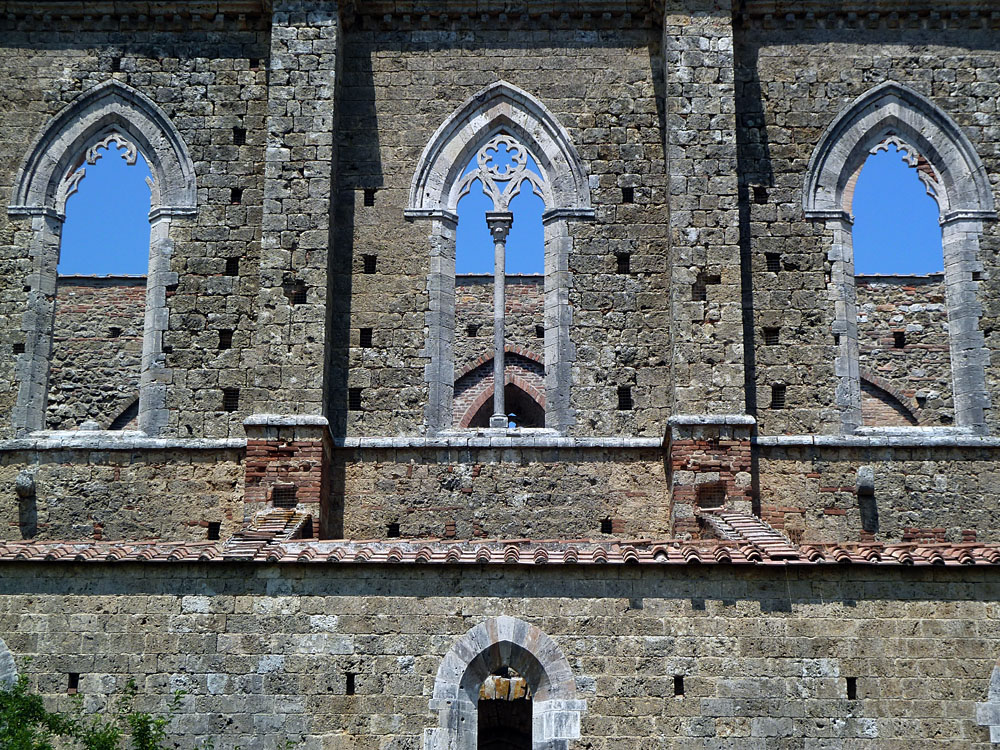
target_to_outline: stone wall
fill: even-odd
[[[250,407],[242,403],[236,413],[223,411],[221,387],[245,388],[255,377],[250,350],[251,317],[257,290],[263,190],[264,127],[270,18],[252,4],[227,9],[225,2],[215,11],[202,14],[191,6],[161,7],[129,13],[96,14],[81,5],[63,6],[53,14],[34,3],[11,8],[0,43],[0,192],[7,205],[16,173],[31,144],[52,117],[81,93],[112,78],[136,89],[160,106],[181,134],[194,161],[198,191],[198,216],[172,219],[170,271],[177,274],[177,287],[169,290],[169,320],[162,347],[172,376],[167,393],[169,416],[168,434],[197,437],[242,434],[241,420]],[[5,353],[23,339],[22,318],[38,291],[30,292],[32,221],[12,218],[0,211],[0,337]],[[0,415],[12,414],[19,383],[14,374],[15,357],[1,356],[0,361]],[[232,349],[219,351],[219,330],[234,330]],[[13,427],[7,418],[0,421],[0,436],[11,436]],[[237,146],[234,128],[246,130],[246,144]],[[236,275],[227,275],[228,258],[237,259]]]
[[[448,116],[476,92],[501,79],[538,97],[566,129],[589,173],[596,222],[570,222],[573,248],[569,263],[572,279],[567,300],[572,312],[570,352],[576,350],[570,401],[576,412],[572,433],[584,435],[662,434],[670,402],[668,289],[663,116],[656,103],[663,90],[659,23],[636,4],[627,18],[618,14],[564,15],[533,8],[523,14],[493,5],[491,12],[505,13],[501,29],[481,25],[478,13],[409,18],[359,15],[345,33],[343,86],[340,103],[339,206],[336,220],[333,319],[345,325],[333,332],[332,369],[334,376],[331,418],[336,432],[357,435],[413,434],[422,431],[427,398],[425,334],[430,250],[428,223],[404,221],[408,193],[423,147]],[[617,385],[632,385],[636,409],[617,411]],[[363,388],[364,410],[346,412],[348,388]],[[373,327],[373,349],[358,348],[358,328]],[[363,274],[363,255],[377,255],[377,273]],[[630,273],[617,273],[617,254],[630,254]],[[365,190],[370,191],[374,205],[365,205]]]
[[[971,141],[995,186],[1000,169],[1000,139],[981,113],[996,111],[998,93],[981,81],[997,80],[1000,58],[994,21],[973,13],[960,12],[945,18],[901,8],[808,14],[770,15],[774,10],[750,3],[746,14],[738,17],[735,37],[742,234],[746,263],[753,281],[752,322],[754,365],[748,384],[763,434],[839,432],[840,428],[836,401],[834,299],[828,255],[833,239],[823,222],[803,220],[802,199],[808,163],[823,131],[851,102],[879,83],[892,80],[917,90],[953,118]],[[981,327],[991,353],[998,349],[998,275],[990,269],[1000,248],[1000,224],[985,221],[978,260],[988,266],[978,286],[977,304],[983,308]],[[788,386],[785,408],[770,409],[771,386],[777,382]],[[784,345],[775,347],[764,344],[762,328],[779,327]],[[995,404],[1000,387],[994,368],[987,368],[988,391]],[[768,270],[768,254],[772,254],[777,270]]]
[[[773,526],[799,542],[873,539],[886,542],[911,541],[1000,541],[1000,511],[993,500],[1000,488],[996,448],[959,448],[864,446],[851,447],[769,446],[760,448],[759,469],[761,516]],[[863,467],[870,467],[874,477],[874,494],[859,493],[859,470]]]
[[[437,725],[437,713],[428,709],[438,668],[447,652],[469,629],[503,613],[540,628],[563,654],[585,709],[575,747],[612,748],[656,744],[680,748],[840,746],[885,750],[906,746],[987,750],[990,732],[975,722],[975,703],[984,701],[1000,642],[992,622],[1000,608],[993,569],[818,566],[753,568],[729,566],[448,566],[310,565],[5,563],[0,571],[0,632],[20,668],[53,708],[68,708],[67,673],[76,672],[86,708],[99,711],[107,695],[137,680],[140,708],[162,711],[171,690],[187,691],[172,727],[184,749],[213,736],[219,749],[276,747],[282,739],[304,740],[303,748],[422,746],[425,731]],[[857,697],[848,698],[848,680],[853,678]]]
[[[602,536],[602,521],[615,522],[613,532],[621,537],[670,536],[669,491],[662,454],[659,450],[525,448],[511,449],[468,448],[451,450],[377,449],[335,451],[332,470],[334,515],[342,519],[341,532],[333,528],[330,535],[351,538],[383,538],[390,524],[398,524],[400,536],[411,537],[568,538]]]
[[[900,277],[856,276],[858,317],[859,361],[863,380],[868,379],[885,393],[894,393],[922,426],[947,425],[953,422],[951,367],[947,311],[942,273],[924,277]],[[880,423],[865,420],[865,424],[876,426]]]
[[[138,398],[146,290],[146,278],[98,278],[60,277],[57,288],[55,327],[49,384],[46,425],[50,429],[72,429],[89,420],[95,421],[101,429],[109,429]],[[134,429],[132,419],[125,415],[125,423],[119,426]]]
[[[493,276],[463,275],[456,277],[455,365],[457,377],[467,366],[483,355],[493,357]],[[537,336],[536,326],[544,326],[544,276],[518,276],[508,275],[506,279],[505,318],[505,340],[509,345],[535,352],[541,360],[544,354],[544,337]],[[466,329],[471,325],[477,326],[476,336],[469,336]]]
[[[243,525],[244,472],[241,451],[233,449],[200,450],[180,447],[147,450],[67,448],[39,451],[28,448],[0,451],[0,529],[0,536],[6,539],[111,540],[167,539],[204,540],[207,536],[209,523],[218,523],[222,539],[230,536]],[[25,498],[15,493],[15,481],[20,473],[33,478],[34,492]]]

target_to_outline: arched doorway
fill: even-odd
[[[477,750],[532,750],[532,712],[531,691],[526,679],[509,667],[502,667],[486,678],[480,690],[478,709]]]

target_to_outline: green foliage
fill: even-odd
[[[123,750],[168,750],[167,726],[180,707],[185,693],[179,689],[173,693],[165,715],[160,716],[136,710],[135,703],[138,691],[135,681],[130,679],[122,694],[112,699],[104,711],[93,714],[85,714],[82,695],[75,696],[71,712],[67,715],[47,711],[41,696],[29,691],[27,677],[22,674],[11,687],[0,687],[0,749],[5,750]],[[214,750],[214,742],[209,738],[195,750]],[[289,750],[298,743],[286,741],[284,750]]]

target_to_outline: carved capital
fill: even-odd
[[[495,242],[500,243],[505,242],[513,223],[513,213],[505,211],[486,212],[486,219],[489,230]]]

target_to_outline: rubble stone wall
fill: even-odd
[[[206,540],[209,522],[219,523],[222,539],[232,535],[243,523],[244,470],[241,450],[218,450],[204,451],[173,449],[139,451],[68,449],[39,452],[27,450],[0,450],[0,496],[6,499],[0,506],[0,537],[5,539],[112,540],[167,539]],[[26,498],[15,494],[15,481],[19,474],[31,475],[35,492]]]
[[[164,336],[165,361],[174,374],[167,390],[169,421],[166,434],[191,437],[242,435],[242,419],[249,407],[230,414],[222,409],[221,387],[246,387],[254,377],[250,340],[252,306],[257,290],[263,191],[263,168],[270,17],[251,6],[236,14],[192,13],[191,7],[160,7],[151,12],[96,14],[79,4],[51,14],[26,4],[10,10],[0,42],[0,179],[0,192],[6,207],[17,171],[31,144],[52,117],[82,92],[112,78],[140,91],[162,108],[184,139],[196,169],[198,193],[198,216],[172,218],[170,271],[178,273],[177,287],[168,289],[169,327]],[[31,219],[10,219],[5,211],[0,212],[0,342],[5,353],[24,338],[21,319],[29,305]],[[19,385],[14,373],[14,357],[0,355],[0,437],[13,434],[10,419]],[[219,329],[234,330],[232,349],[219,351]],[[238,275],[226,275],[227,258],[238,258]],[[246,130],[246,144],[237,146],[234,127]],[[232,190],[243,190],[236,201]]]
[[[1000,168],[1000,137],[982,113],[997,110],[997,92],[983,81],[995,81],[1000,73],[1000,49],[994,21],[972,12],[949,15],[947,22],[931,13],[912,13],[901,7],[890,13],[791,14],[780,23],[770,9],[741,16],[735,34],[742,242],[753,283],[753,373],[749,384],[763,434],[839,432],[834,363],[837,353],[832,325],[835,317],[828,253],[834,239],[823,222],[803,219],[802,200],[808,163],[824,129],[854,100],[876,85],[891,80],[918,91],[952,118],[971,141],[995,187]],[[977,304],[982,308],[980,327],[995,361],[1000,343],[1000,276],[994,267],[1000,244],[1000,222],[984,222],[978,260],[987,267],[979,283]],[[770,409],[770,390],[776,382],[787,386],[786,407]],[[766,346],[761,332],[764,327],[780,327],[784,346]],[[987,389],[994,404],[1000,392],[995,367],[987,367]],[[768,253],[775,255],[778,271],[768,270]],[[947,414],[947,399],[942,399],[940,414]]]
[[[18,666],[53,708],[69,708],[67,672],[80,674],[79,689],[88,710],[98,710],[108,695],[136,679],[141,709],[163,711],[170,692],[186,691],[172,728],[184,749],[213,736],[217,747],[277,747],[284,739],[303,740],[304,750],[346,745],[359,748],[422,745],[425,730],[437,727],[437,714],[428,707],[441,659],[469,629],[501,614],[516,617],[543,631],[565,655],[578,699],[586,701],[579,738],[569,745],[603,750],[647,744],[704,750],[736,744],[753,750],[803,744],[886,749],[906,747],[989,749],[989,728],[976,725],[974,704],[985,700],[1000,641],[992,622],[1000,609],[993,568],[880,568],[857,565],[804,567],[664,566],[655,567],[326,565],[6,563],[0,570],[0,631]],[[855,678],[856,698],[848,698],[847,678]],[[683,677],[682,695],[675,694],[676,676]]]
[[[349,538],[383,538],[390,523],[397,523],[403,537],[569,538],[602,536],[602,520],[619,520],[614,532],[623,537],[670,536],[669,492],[662,453],[656,450],[623,450],[535,448],[505,449],[472,448],[459,450],[376,449],[335,451],[332,472],[334,513],[342,518],[342,536]]]
[[[918,416],[918,423],[928,426],[952,424],[954,413],[952,402],[952,376],[945,291],[941,273],[925,277],[857,276],[856,281],[858,317],[859,361],[863,379],[868,373],[879,379],[874,383],[884,389],[890,388],[901,395],[903,403]],[[878,422],[866,423],[876,427]]]
[[[103,429],[109,429],[114,421],[138,398],[146,292],[146,278],[98,278],[60,277],[57,288],[56,311],[48,397],[46,428],[60,430],[77,428],[83,421],[94,420]]]
[[[759,462],[762,518],[797,542],[859,541],[866,539],[888,542],[913,541],[1000,541],[1000,512],[994,499],[1000,490],[1000,473],[997,448],[874,447],[860,448],[762,446]],[[871,497],[858,493],[858,469],[872,466],[875,492]]]
[[[660,19],[644,18],[637,6],[626,24],[618,13],[590,16],[509,14],[500,30],[481,25],[478,14],[449,16],[426,24],[397,16],[360,16],[345,33],[339,140],[339,208],[336,221],[333,317],[345,325],[333,343],[332,372],[347,382],[334,382],[331,418],[335,432],[356,435],[416,434],[422,431],[427,398],[425,336],[430,249],[428,222],[406,222],[403,213],[421,152],[437,128],[472,95],[501,78],[538,98],[564,126],[588,171],[596,222],[570,221],[573,245],[568,303],[572,308],[571,343],[575,353],[570,405],[577,413],[572,435],[661,435],[670,408],[669,325],[663,114],[656,103],[663,92]],[[370,405],[362,412],[345,411],[350,387],[371,391]],[[635,410],[617,411],[617,385],[633,386]],[[374,349],[358,349],[358,329],[373,327]],[[363,274],[363,255],[377,255],[377,273]],[[630,254],[630,273],[617,273],[617,254]],[[374,191],[372,206],[364,205],[364,189]],[[632,203],[625,202],[624,187],[633,189]]]

